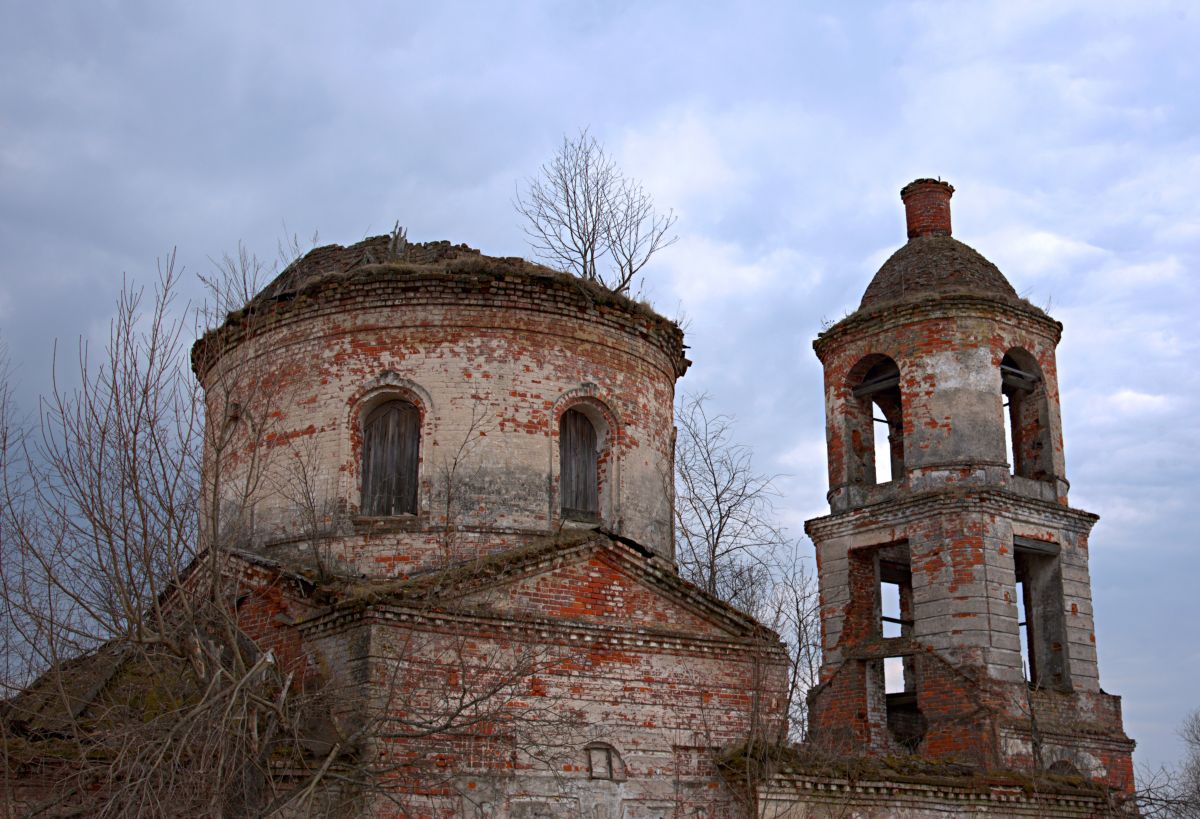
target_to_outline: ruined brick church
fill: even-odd
[[[196,343],[192,361],[207,394],[209,425],[268,419],[257,442],[208,453],[206,469],[219,469],[254,514],[239,560],[247,594],[238,602],[246,628],[335,691],[323,729],[334,741],[372,719],[379,727],[357,754],[370,760],[395,798],[362,797],[357,815],[452,817],[907,817],[949,815],[1084,817],[1114,815],[1133,786],[1132,742],[1123,731],[1119,699],[1099,686],[1088,565],[1088,534],[1097,517],[1069,505],[1054,353],[1063,326],[1021,298],[995,266],[951,235],[949,184],[921,178],[902,189],[909,238],[872,279],[857,310],[818,336],[813,346],[824,367],[830,515],[807,521],[819,572],[823,653],[822,681],[810,694],[810,735],[800,746],[787,744],[788,654],[777,636],[748,616],[679,579],[673,556],[674,386],[689,366],[680,328],[641,304],[523,260],[491,258],[448,242],[410,245],[386,237],[314,250],[286,270],[243,310]]]

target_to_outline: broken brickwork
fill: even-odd
[[[361,783],[359,810],[370,816],[742,816],[750,809],[744,789],[731,788],[715,766],[720,749],[755,738],[777,740],[786,734],[787,657],[775,634],[677,578],[672,541],[674,383],[688,365],[679,328],[634,301],[518,259],[492,259],[448,242],[403,246],[379,236],[350,248],[319,248],[285,271],[247,306],[195,345],[192,363],[207,392],[210,440],[206,470],[231,490],[218,501],[238,508],[254,558],[312,579],[291,606],[304,616],[271,615],[270,594],[246,597],[247,622],[291,654],[293,637],[329,694],[329,725],[318,726],[314,754],[346,746],[333,768],[341,781]],[[270,630],[284,620],[288,641]],[[213,418],[224,422],[224,438],[214,434]]]
[[[669,563],[602,535],[582,535],[566,540],[551,540],[482,564],[397,583],[364,583],[338,605],[302,625],[306,640],[341,670],[339,679],[371,681],[365,711],[382,721],[366,754],[376,762],[382,786],[404,791],[404,812],[447,817],[622,815],[668,816],[699,809],[709,816],[742,816],[747,806],[721,779],[714,763],[718,750],[755,734],[780,736],[785,697],[784,655],[748,617],[699,596],[678,579]],[[476,720],[467,727],[417,737],[405,729],[423,720],[443,719],[447,693],[452,702],[481,697]],[[371,815],[407,815],[377,798]],[[507,687],[502,696],[487,697],[483,691],[498,684]],[[340,718],[350,723],[367,715],[347,712]]]

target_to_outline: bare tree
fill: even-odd
[[[1134,797],[1139,815],[1153,819],[1200,819],[1200,709],[1188,714],[1178,731],[1185,744],[1185,757],[1177,767],[1139,772],[1139,788]]]
[[[675,454],[676,490],[675,512],[677,553],[681,574],[704,590],[747,611],[753,610],[769,586],[771,562],[776,553],[795,548],[775,521],[773,503],[778,495],[771,476],[754,471],[751,448],[733,440],[733,418],[708,412],[706,395],[685,396],[676,417],[678,429]]]
[[[525,231],[540,259],[621,294],[629,291],[637,275],[654,254],[677,240],[668,234],[677,219],[672,210],[662,214],[655,209],[652,198],[637,181],[624,177],[600,143],[584,129],[573,139],[566,136],[552,160],[543,166],[538,177],[529,180],[524,195],[518,193],[513,206],[525,219]]]
[[[320,580],[336,575],[331,549],[336,538],[343,533],[346,514],[345,505],[336,498],[323,474],[320,451],[313,439],[288,440],[285,464],[273,481],[276,493],[287,501],[294,512],[313,568]]]
[[[299,658],[282,655],[268,633],[248,629],[238,609],[252,590],[243,571],[228,561],[245,526],[227,520],[231,507],[219,468],[201,466],[206,433],[219,445],[247,434],[230,432],[234,426],[256,429],[250,418],[235,420],[221,412],[205,432],[203,399],[186,365],[190,325],[187,308],[175,302],[179,278],[172,257],[163,265],[153,297],[127,283],[120,296],[107,343],[98,356],[81,342],[75,388],[62,387],[59,370],[28,446],[7,450],[0,520],[5,542],[2,582],[4,605],[15,626],[25,667],[7,680],[13,685],[3,713],[6,732],[20,731],[22,743],[4,745],[7,772],[48,757],[61,762],[50,800],[39,807],[51,813],[80,812],[95,816],[179,814],[247,815],[276,799],[284,785],[276,771],[276,758],[291,745],[309,699],[300,682],[304,670]],[[211,516],[198,514],[205,496],[216,500]]]
[[[444,565],[450,565],[458,551],[461,539],[460,524],[464,509],[469,500],[470,490],[483,466],[478,450],[485,437],[494,426],[477,407],[473,405],[469,424],[457,444],[447,454],[443,454],[436,468],[437,502],[441,530],[439,540],[442,554],[440,558]]]
[[[821,633],[817,584],[804,560],[793,553],[792,557],[780,559],[772,573],[773,587],[767,604],[761,607],[758,616],[782,638],[787,649],[789,661],[787,700],[788,735],[791,740],[798,741],[807,736],[808,722],[807,693],[818,684],[821,661]]]
[[[774,501],[778,496],[773,477],[755,470],[751,448],[734,440],[734,420],[729,416],[709,412],[706,394],[683,397],[677,412],[677,434],[675,458],[675,530],[676,556],[682,576],[706,591],[758,618],[780,634],[788,648],[790,660],[788,702],[790,736],[799,739],[807,726],[806,692],[816,683],[820,664],[820,622],[815,581],[798,552],[798,545],[775,520]]]
[[[390,669],[381,685],[366,687],[300,651],[287,622],[333,600],[354,599],[353,582],[328,555],[342,512],[321,480],[317,452],[276,434],[275,410],[293,396],[242,349],[200,350],[221,359],[202,392],[189,370],[190,318],[175,296],[181,276],[168,258],[152,295],[127,284],[120,295],[108,342],[98,355],[81,342],[74,389],[58,380],[27,435],[14,415],[7,379],[0,380],[0,643],[3,654],[0,706],[0,809],[4,815],[162,816],[327,815],[380,798],[404,807],[422,787],[445,786],[447,773],[437,754],[376,755],[372,750],[461,745],[482,740],[526,759],[551,759],[560,735],[578,725],[536,682],[538,675],[565,673],[533,644],[504,652],[468,653],[481,639],[468,623],[433,633],[401,632],[381,666]],[[243,324],[257,320],[242,300],[259,288],[261,264],[241,249],[205,280],[215,290],[199,321],[218,327],[232,311]],[[255,505],[263,490],[288,502],[316,561],[291,563],[261,559]],[[445,529],[452,533],[468,458],[482,422],[474,425],[445,469]],[[419,620],[446,602],[415,583],[375,588]]]
[[[1189,714],[1180,730],[1180,734],[1185,743],[1187,750],[1187,754],[1183,767],[1183,778],[1186,791],[1196,809],[1200,813],[1200,709]]]

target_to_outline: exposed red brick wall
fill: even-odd
[[[746,806],[724,784],[715,767],[715,757],[723,747],[746,740],[752,734],[779,738],[786,690],[785,660],[776,647],[684,637],[656,637],[626,629],[638,616],[613,617],[611,630],[577,630],[587,619],[526,629],[484,618],[470,620],[415,614],[410,618],[383,610],[371,617],[372,649],[367,664],[375,709],[410,724],[382,725],[382,738],[369,754],[382,774],[382,783],[399,796],[407,816],[463,816],[465,794],[476,795],[496,812],[524,794],[564,793],[576,800],[573,815],[592,806],[631,800],[668,801],[682,811],[703,806],[713,816],[741,816]],[[421,736],[402,736],[449,702],[482,697],[471,722]],[[612,746],[620,756],[620,784],[589,779],[586,746],[597,741]],[[320,644],[338,643],[339,635],[320,637]],[[538,759],[529,755],[539,741]],[[509,678],[513,685],[493,688]],[[381,815],[390,815],[380,799]]]
[[[618,568],[603,554],[596,554],[587,561],[556,570],[553,574],[535,576],[505,588],[503,597],[493,604],[504,610],[529,616],[611,625],[619,624],[621,628],[647,628],[695,635],[714,636],[713,622],[698,612],[689,611],[660,594],[638,583]]]

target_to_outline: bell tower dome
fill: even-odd
[[[868,754],[910,752],[997,768],[1040,768],[1081,774],[1122,789],[1132,789],[1131,742],[1123,731],[1119,698],[1100,689],[1092,614],[1087,537],[1098,517],[1069,506],[1055,357],[1063,325],[1020,297],[997,267],[951,235],[950,201],[955,189],[941,180],[919,179],[902,188],[909,241],[887,260],[867,287],[858,310],[818,336],[813,346],[824,367],[830,515],[807,521],[819,564],[824,661],[821,685],[811,694],[814,738]]]

